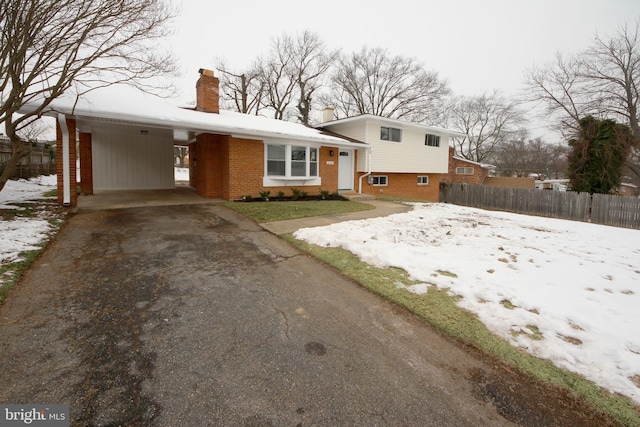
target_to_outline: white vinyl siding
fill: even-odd
[[[440,147],[430,147],[425,145],[425,132],[421,129],[402,129],[402,143],[376,142],[379,137],[379,127],[371,124],[369,128],[369,136],[374,137],[367,140],[373,147],[371,159],[371,170],[400,173],[448,173],[448,146],[449,142],[447,136],[440,136]],[[359,161],[358,167],[361,172],[361,165]]]
[[[138,127],[116,127],[107,129],[95,128],[92,133],[92,158],[94,191],[98,192],[102,190],[136,190],[169,189],[175,188],[175,183],[173,161],[173,135],[170,130],[148,129],[147,135],[142,135]]]
[[[372,149],[371,154],[371,164],[367,165],[366,161],[367,157],[362,149],[357,152],[357,172],[378,171],[401,173],[416,173],[420,174],[433,173],[448,173],[449,139],[448,135],[440,135],[439,147],[433,147],[425,145],[425,134],[430,131],[419,127],[403,127],[401,123],[391,123],[375,118],[366,118],[362,120],[356,120],[346,123],[328,123],[324,124],[330,131],[371,144]],[[402,143],[395,143],[380,140],[380,127],[391,127],[400,128],[402,132]]]

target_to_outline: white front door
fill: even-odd
[[[354,178],[353,171],[354,167],[353,162],[353,151],[351,150],[340,149],[338,159],[339,164],[338,189],[341,190],[353,190],[353,185]]]

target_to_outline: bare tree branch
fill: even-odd
[[[362,114],[372,114],[384,117],[394,118],[429,124],[438,124],[442,122],[444,110],[442,100],[450,91],[446,83],[440,80],[435,72],[428,72],[415,59],[398,56],[391,56],[385,49],[365,47],[359,52],[348,55],[338,55],[336,69],[332,76],[333,90],[325,101],[335,106],[337,115],[347,117]]]
[[[480,162],[485,162],[489,160],[498,146],[508,141],[519,132],[519,127],[524,121],[522,113],[517,109],[515,102],[509,102],[499,91],[495,91],[491,94],[487,94],[471,97],[457,97],[450,108],[448,116],[450,126],[466,134],[466,138],[454,138],[454,144],[459,155],[469,160]]]
[[[145,90],[151,90],[160,84],[159,76],[175,73],[174,61],[169,53],[165,53],[158,43],[167,33],[165,25],[173,15],[163,0],[0,0],[0,121],[12,143],[14,154],[0,177],[0,191],[20,158],[28,153],[19,133],[36,120],[54,100],[73,87],[78,96],[97,87],[118,83],[128,83]],[[17,114],[26,103],[37,106],[24,115]]]

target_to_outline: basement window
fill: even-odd
[[[387,186],[388,184],[388,176],[375,176],[375,174],[372,178],[372,182],[373,186]]]
[[[429,183],[429,176],[418,176],[417,179],[417,184],[420,185],[428,185]]]

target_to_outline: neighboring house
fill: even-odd
[[[485,178],[490,176],[495,167],[492,165],[471,161],[455,155],[455,149],[452,147],[449,148],[449,166],[448,173],[442,176],[441,181],[445,183],[464,183],[478,185],[484,184]]]
[[[632,197],[637,197],[639,194],[638,186],[634,184],[630,183],[621,183],[620,187],[617,190],[616,194],[623,196]]]
[[[346,147],[339,151],[340,167],[345,169],[344,177],[351,176],[351,168],[356,172],[353,180],[340,181],[339,186],[340,190],[351,190],[376,196],[399,196],[438,201],[441,176],[449,171],[449,137],[465,135],[450,130],[366,114],[349,118],[333,120],[333,108],[327,107],[323,112],[323,122],[315,126],[317,128],[367,143],[364,147]]]
[[[538,189],[560,191],[567,191],[569,184],[569,179],[551,179],[539,180],[535,179],[535,188]]]
[[[536,188],[539,189],[551,190],[560,191],[567,191],[570,184],[569,179],[561,179],[553,180],[549,179],[547,180],[536,180]],[[631,183],[621,183],[615,192],[615,194],[622,196],[629,197],[638,197],[638,187]]]
[[[263,191],[291,193],[292,186],[316,195],[320,189],[336,192],[342,182],[354,183],[356,177],[350,158],[346,161],[338,154],[346,150],[351,153],[359,152],[366,158],[367,144],[327,133],[301,124],[219,110],[219,81],[210,70],[200,70],[200,77],[196,86],[197,108],[181,108],[156,97],[152,97],[130,89],[113,86],[92,91],[78,100],[73,97],[57,98],[45,113],[57,118],[57,164],[59,203],[72,206],[77,204],[76,179],[76,144],[79,148],[80,188],[85,195],[114,190],[174,189],[174,146],[189,146],[190,183],[202,196],[232,200],[248,196],[257,197]],[[33,111],[38,105],[25,105],[22,112]]]

